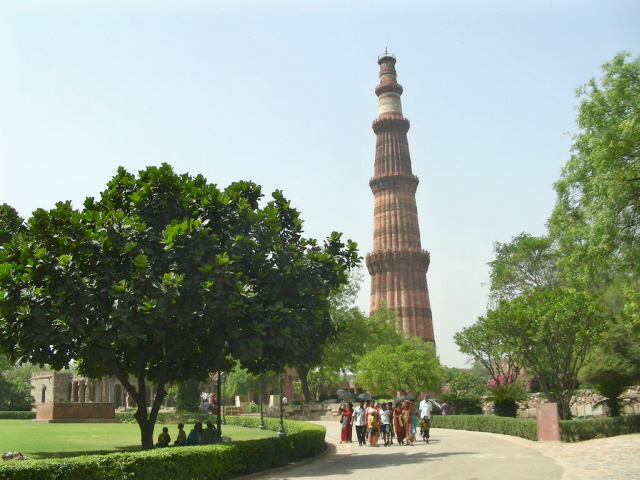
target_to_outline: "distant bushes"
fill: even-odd
[[[19,419],[30,420],[36,418],[36,413],[29,411],[0,411],[0,419]]]

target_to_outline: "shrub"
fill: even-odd
[[[36,413],[29,411],[0,411],[0,419],[19,419],[30,420],[36,418]]]
[[[561,440],[564,442],[577,442],[596,438],[600,438],[635,433],[640,433],[640,415],[631,415],[624,417],[610,417],[569,420],[560,420],[560,426]]]
[[[478,415],[482,414],[482,409],[481,400],[478,398],[467,398],[465,399],[461,399],[458,406],[459,410],[459,414],[464,415]]]
[[[18,462],[10,462],[0,465],[0,480],[52,480],[56,479],[75,480],[93,479],[98,480],[172,480],[177,478],[220,479],[240,476],[262,471],[284,465],[296,459],[317,455],[324,450],[325,428],[316,425],[286,420],[283,425],[288,436],[211,445],[155,449],[149,451],[86,456],[51,460],[37,460]],[[226,423],[254,428],[259,424],[259,417],[233,417],[229,416]],[[277,429],[280,423],[277,419],[265,418],[265,426],[271,430]]]
[[[442,428],[493,433],[515,436],[531,440],[537,440],[537,427],[535,419],[519,419],[507,417],[502,417],[478,415],[448,415],[446,416],[433,416],[431,426],[435,428]]]

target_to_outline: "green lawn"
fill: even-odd
[[[137,424],[115,423],[57,423],[35,422],[27,420],[0,420],[0,454],[14,450],[33,458],[51,458],[66,457],[90,454],[100,454],[124,451],[140,451],[140,431]],[[230,437],[234,441],[239,441],[273,436],[275,432],[227,425],[222,425],[222,434]],[[173,442],[177,436],[177,424],[167,425],[157,424],[153,433],[156,440],[163,426],[167,426]],[[186,433],[190,431],[193,425],[185,425]]]

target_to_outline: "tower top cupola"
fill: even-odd
[[[378,63],[380,67],[379,77],[380,81],[379,85],[375,88],[375,92],[378,97],[378,118],[387,117],[395,117],[402,118],[402,108],[400,96],[403,94],[403,87],[397,81],[397,76],[395,68],[396,60],[395,55],[388,53],[385,48],[385,53],[378,56]]]

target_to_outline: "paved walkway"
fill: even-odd
[[[310,463],[251,477],[258,480],[314,479],[318,477],[333,479],[370,480],[374,478],[394,480],[401,478],[445,478],[452,480],[617,480],[640,479],[640,434],[628,435],[571,444],[540,443],[502,435],[441,429],[433,429],[430,444],[418,443],[414,446],[360,447],[357,443],[339,444],[340,423],[336,422],[314,422],[326,427],[330,450],[328,454]]]

